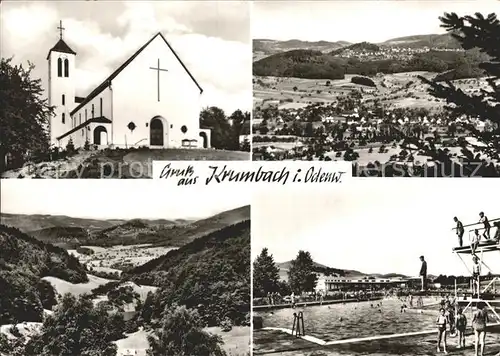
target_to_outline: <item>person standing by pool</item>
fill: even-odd
[[[454,217],[454,221],[456,222],[456,232],[459,242],[459,246],[462,247],[463,245],[463,240],[464,230],[463,223],[456,217]]]
[[[485,302],[481,302],[477,305],[478,309],[473,317],[472,323],[475,335],[475,356],[483,356],[484,354],[485,343],[486,331],[486,326],[489,321],[487,312],[485,308]],[[480,354],[477,352],[480,351]]]
[[[472,294],[479,294],[480,285],[480,281],[481,267],[479,263],[479,259],[476,255],[473,258],[473,267],[472,271],[473,273],[472,278],[473,286],[472,290]]]
[[[447,347],[446,342],[446,332],[448,321],[448,319],[445,314],[445,310],[446,309],[442,308],[440,310],[440,314],[437,319],[436,323],[438,327],[437,352],[440,352],[441,344],[442,342],[443,344],[443,349],[444,353],[447,353],[446,348]]]
[[[484,231],[483,236],[487,239],[489,240],[490,238],[490,232],[491,226],[489,221],[487,217],[485,216],[484,212],[480,212],[479,214],[480,218],[480,223],[483,223],[484,227]]]
[[[427,263],[424,258],[424,256],[420,256],[420,259],[422,263],[421,266],[420,272],[419,274],[421,278],[421,291],[425,291],[426,284],[427,268]]]
[[[456,325],[458,340],[458,347],[461,348],[465,348],[465,332],[467,324],[467,319],[463,312],[462,308],[459,308],[457,312]]]

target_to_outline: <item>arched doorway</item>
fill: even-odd
[[[155,146],[163,146],[164,144],[164,132],[163,123],[161,119],[157,117],[156,117],[151,120],[150,125],[150,145]]]
[[[93,143],[97,145],[107,145],[108,143],[107,135],[107,131],[105,127],[103,126],[97,126],[94,130],[93,139]]]
[[[203,141],[203,148],[208,148],[208,140],[207,136],[205,132],[201,132],[200,131],[199,136],[202,137]]]

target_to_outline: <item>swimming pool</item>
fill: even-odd
[[[401,314],[402,301],[397,300],[385,300],[381,302],[375,301],[317,306],[289,308],[270,311],[254,312],[255,315],[263,316],[263,327],[292,328],[294,318],[293,313],[303,312],[305,331],[307,335],[311,335],[324,341],[332,341],[373,336],[415,332],[434,329],[439,306],[435,305],[418,310],[413,309]]]

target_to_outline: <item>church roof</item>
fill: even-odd
[[[91,123],[101,123],[105,124],[107,123],[111,123],[111,120],[103,116],[99,116],[99,117],[89,119],[81,124],[80,124],[57,138],[57,140],[59,140],[81,129],[85,127]]]
[[[67,53],[71,54],[76,55],[76,51],[75,53],[61,38],[56,44],[55,46],[50,49],[48,55],[47,54],[47,59],[49,58],[50,54],[50,52],[54,51],[63,53]]]
[[[176,58],[193,81],[199,89],[202,94],[203,90],[194,77],[189,71],[182,61],[161,33],[162,32],[158,32],[147,42],[141,47],[119,67],[107,78],[88,95],[76,108],[72,110],[70,114],[72,115],[75,113],[105,89],[111,85],[112,80],[136,58],[157,36],[160,36],[172,52]]]

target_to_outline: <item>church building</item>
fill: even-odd
[[[72,140],[75,147],[83,147],[87,141],[91,147],[103,148],[108,147],[118,147],[122,148],[146,146],[152,148],[210,148],[210,129],[200,129],[200,113],[202,88],[161,33],[157,33],[85,97],[76,97],[75,92],[75,71],[77,54],[62,38],[62,22],[59,27],[60,39],[50,50],[47,57],[49,70],[48,101],[50,105],[55,107],[55,115],[51,117],[49,127],[51,144],[63,148]]]

